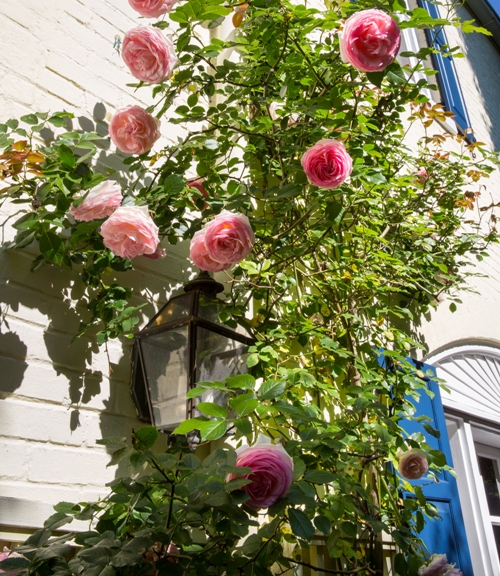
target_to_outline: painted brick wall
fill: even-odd
[[[75,310],[84,310],[77,276],[47,266],[30,273],[34,250],[0,251],[0,291],[1,313],[0,354],[0,541],[8,526],[38,525],[51,509],[47,505],[63,500],[76,501],[94,499],[108,491],[103,485],[125,470],[106,467],[109,457],[108,450],[95,442],[103,436],[130,435],[132,427],[140,426],[129,392],[130,343],[111,342],[108,356],[87,338],[70,344],[79,322]],[[125,85],[134,80],[113,45],[115,35],[122,37],[127,30],[146,21],[138,17],[125,0],[22,0],[18,2],[0,2],[0,51],[4,56],[0,62],[0,121],[32,112],[66,110],[75,113],[74,127],[107,134],[106,122],[117,108],[132,104],[147,106],[150,102],[150,88],[136,92]],[[127,281],[141,292],[149,303],[144,309],[145,316],[150,316],[189,276],[186,246],[168,247],[168,258],[154,262],[143,258],[136,259],[137,272],[127,274]],[[114,146],[102,150],[99,159],[102,164],[120,166]],[[173,140],[180,134],[180,129],[163,121],[163,133]],[[17,210],[11,205],[2,208],[1,221]],[[8,238],[13,232],[6,226],[3,233]]]
[[[500,247],[491,245],[487,250],[491,257],[476,263],[471,269],[480,276],[470,279],[469,286],[475,292],[463,293],[460,297],[463,303],[453,314],[449,309],[449,304],[445,301],[423,321],[419,331],[431,354],[452,344],[482,342],[500,346]],[[460,46],[466,58],[454,58],[455,65],[470,118],[477,140],[484,143],[486,148],[493,151],[500,151],[500,108],[498,104],[500,92],[500,52],[496,46],[488,37],[481,34],[465,34],[455,27],[447,27],[446,32],[450,46]],[[481,203],[485,205],[500,201],[500,172],[497,168],[486,182],[486,188],[481,191]],[[465,7],[460,7],[458,14],[462,20],[470,20],[474,18]]]

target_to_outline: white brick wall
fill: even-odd
[[[2,324],[0,336],[0,511],[0,532],[9,526],[26,525],[26,509],[33,505],[33,525],[39,525],[47,508],[42,504],[93,499],[107,492],[105,483],[127,471],[122,467],[106,468],[110,451],[95,441],[104,436],[130,436],[132,427],[139,427],[129,389],[130,343],[111,342],[109,346],[112,372],[109,368],[107,355],[87,338],[69,344],[80,322],[74,310],[84,311],[86,306],[78,301],[82,294],[77,275],[46,266],[32,274],[30,267],[35,251],[29,247],[20,251],[0,251],[0,297]],[[146,106],[150,103],[150,88],[135,92],[125,84],[135,81],[113,47],[114,37],[145,21],[140,19],[125,0],[49,0],[21,0],[17,2],[0,2],[0,19],[2,23],[0,74],[0,121],[35,111],[69,111],[76,114],[75,126],[106,133],[105,114],[130,104]],[[145,316],[150,316],[189,276],[186,245],[168,248],[168,258],[153,262],[139,257],[135,262],[137,272],[127,273],[127,281],[151,303],[143,309]],[[105,165],[118,165],[113,144],[99,155]],[[173,140],[181,131],[163,119],[164,131]],[[16,210],[15,205],[2,208],[1,220]],[[13,233],[6,228],[7,237]]]

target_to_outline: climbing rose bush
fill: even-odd
[[[343,144],[333,139],[329,139],[319,141],[305,152],[302,157],[301,163],[308,180],[312,184],[327,189],[332,189],[339,186],[350,176],[352,169],[352,159]]]
[[[170,11],[177,0],[129,0],[129,5],[141,15],[148,18],[157,18]]]
[[[74,197],[79,198],[84,197],[83,202],[76,206],[72,205],[70,208],[70,213],[76,220],[83,221],[90,221],[107,217],[113,213],[121,204],[123,197],[120,185],[112,181],[105,181],[90,189],[88,192],[83,191]]]
[[[258,509],[268,507],[287,494],[293,481],[293,460],[281,445],[267,444],[256,444],[256,445],[239,449],[236,466],[241,467],[247,467],[252,469],[252,473],[240,476],[231,473],[227,479],[229,481],[236,478],[242,478],[251,480],[250,484],[245,485],[242,489],[248,494],[249,498],[246,503],[250,507]]]
[[[378,72],[383,70],[394,61],[400,48],[401,36],[399,27],[395,20],[383,11],[376,9],[359,11],[347,19],[341,36],[340,45],[341,58],[359,70],[366,72]]]
[[[254,233],[247,217],[240,213],[234,213],[224,210],[211,221],[205,225],[205,244],[208,254],[212,260],[225,264],[233,264],[238,263],[242,260],[251,252],[255,239]]]
[[[154,143],[161,135],[159,129],[160,124],[158,120],[139,106],[134,105],[123,108],[117,111],[110,122],[109,129],[109,134],[112,140],[119,150],[125,153],[136,154],[142,154],[150,150]]]
[[[158,228],[150,217],[147,206],[124,206],[119,208],[105,221],[101,227],[101,233],[105,246],[111,250],[114,255],[131,259],[137,256],[152,254],[156,252],[159,243]]]
[[[177,62],[173,45],[170,39],[166,38],[159,29],[151,27],[141,27],[130,30],[124,37],[122,48],[122,56],[125,63],[134,77],[142,81],[152,83],[160,83],[171,75]]]
[[[190,249],[190,258],[195,265],[201,270],[211,272],[216,272],[224,270],[230,267],[231,264],[220,263],[214,260],[209,256],[205,243],[205,239],[206,229],[201,230],[196,232],[191,240]]]
[[[417,449],[413,449],[402,454],[399,460],[398,471],[405,478],[411,480],[415,480],[420,478],[428,472],[428,462],[425,453],[421,450]]]

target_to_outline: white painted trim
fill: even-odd
[[[455,470],[457,474],[457,480],[468,543],[470,551],[474,574],[484,576],[500,576],[500,566],[496,552],[496,547],[490,523],[485,493],[477,462],[472,428],[469,422],[458,416],[447,414],[446,419]]]

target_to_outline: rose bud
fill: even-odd
[[[424,451],[417,449],[413,449],[402,454],[399,459],[398,472],[406,479],[411,480],[415,480],[420,478],[428,472],[428,462]]]
[[[75,195],[75,198],[79,198],[84,197],[84,201],[77,206],[71,205],[70,212],[75,219],[81,221],[90,221],[107,217],[113,213],[121,204],[123,197],[120,185],[112,181],[105,181],[90,189],[87,193],[83,191]]]
[[[124,37],[122,48],[122,57],[134,77],[142,81],[150,83],[160,83],[171,75],[176,64],[177,60],[172,42],[162,34],[159,29],[151,27],[141,27],[130,30]]]
[[[147,206],[121,206],[102,224],[100,232],[103,238],[104,245],[112,251],[114,255],[123,258],[132,258],[143,255],[152,254],[156,252],[159,242],[158,229],[149,214]]]
[[[246,485],[241,489],[249,495],[246,505],[256,509],[266,508],[272,505],[287,494],[293,481],[293,461],[282,445],[266,444],[257,444],[250,447],[240,448],[237,452],[236,466],[251,468],[252,473],[240,476],[233,474],[228,474],[227,481],[237,478],[250,479],[251,483]]]
[[[366,72],[378,72],[383,70],[394,61],[400,48],[401,34],[399,27],[395,20],[386,13],[377,9],[368,9],[356,13],[346,20],[340,41],[340,52],[343,60],[359,70]]]
[[[109,134],[112,140],[119,150],[125,153],[136,154],[142,154],[150,150],[154,143],[160,136],[159,125],[159,121],[140,107],[134,105],[118,110],[113,117],[109,126]]]
[[[312,184],[319,187],[327,189],[332,189],[341,185],[350,175],[352,171],[352,159],[343,144],[333,139],[328,139],[319,141],[305,152],[301,159],[301,163],[308,180]]]

